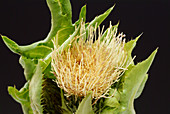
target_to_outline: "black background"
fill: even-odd
[[[81,7],[85,4],[87,4],[87,21],[91,21],[95,16],[100,14],[105,11],[115,3],[117,4],[115,8],[108,17],[103,23],[107,28],[111,20],[112,24],[116,24],[120,19],[119,31],[125,33],[128,40],[134,38],[143,32],[144,33],[138,42],[136,47],[133,52],[133,55],[137,55],[135,61],[139,62],[145,59],[149,56],[152,51],[159,47],[159,50],[149,72],[149,78],[142,94],[135,102],[135,107],[137,114],[170,114],[170,93],[170,77],[168,73],[170,69],[169,62],[170,31],[169,27],[170,25],[170,2],[167,0],[71,0],[72,7],[73,13],[73,23],[78,19],[79,12]],[[50,13],[45,1],[46,0],[0,0],[0,33],[7,36],[16,42],[20,45],[24,45],[32,43],[36,41],[44,39],[47,35],[50,29]],[[16,85],[17,89],[21,88],[25,82],[25,79],[23,74],[23,70],[18,62],[19,56],[13,53],[6,47],[1,38],[0,41],[0,97],[0,114],[22,114],[22,110],[19,104],[13,100],[11,96],[7,93],[7,86],[11,86]]]

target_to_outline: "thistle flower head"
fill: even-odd
[[[80,35],[76,37],[75,38],[72,42],[69,43],[71,44],[67,49],[60,52],[59,48],[55,48],[54,49],[52,53],[52,66],[56,75],[56,81],[59,87],[63,89],[65,92],[67,97],[68,96],[72,95],[79,96],[86,96],[89,91],[92,91],[92,97],[98,99],[102,97],[106,96],[112,84],[116,82],[123,72],[126,70],[127,66],[125,65],[127,56],[126,52],[124,49],[125,39],[122,38],[124,37],[123,33],[116,35],[117,34],[117,30],[116,26],[115,29],[111,24],[108,29],[106,34],[103,34],[99,29],[98,35],[96,35],[97,33],[94,28],[90,27],[88,30],[90,35],[86,36],[86,33],[81,32],[84,31],[85,25],[82,24],[80,30]],[[57,47],[57,40],[55,40],[54,45]],[[86,40],[83,38],[86,37]]]

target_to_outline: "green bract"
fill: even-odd
[[[80,12],[79,19],[74,23],[72,23],[72,14],[71,5],[69,0],[47,0],[48,6],[51,12],[51,29],[48,35],[45,39],[26,46],[20,46],[6,36],[1,36],[4,42],[11,51],[21,56],[19,62],[23,68],[25,77],[27,81],[23,88],[18,91],[15,87],[8,87],[9,94],[18,102],[22,105],[22,107],[24,114],[44,114],[42,113],[57,114],[61,113],[64,114],[73,114],[71,113],[80,114],[135,114],[134,105],[134,100],[139,97],[143,89],[148,77],[147,73],[152,63],[157,51],[157,49],[145,60],[135,65],[132,58],[131,54],[134,47],[135,47],[136,43],[140,36],[135,39],[128,42],[124,46],[127,53],[127,64],[130,60],[131,62],[124,74],[120,77],[119,81],[114,84],[110,90],[109,93],[110,98],[102,98],[97,101],[93,106],[92,103],[92,92],[89,92],[87,96],[82,99],[77,99],[75,103],[74,96],[71,96],[69,101],[64,95],[64,91],[58,87],[55,82],[56,78],[54,73],[51,72],[51,53],[53,49],[53,43],[54,37],[58,37],[58,43],[60,51],[67,49],[71,41],[78,35],[82,32],[80,29],[81,23],[86,21],[86,6],[83,6]],[[114,6],[113,6],[104,13],[94,18],[91,22],[85,23],[85,28],[83,32],[88,36],[90,27],[97,28],[110,13],[113,10]],[[108,30],[106,30],[101,37],[101,41],[106,37]],[[117,25],[113,26],[113,29],[118,27],[118,23]],[[111,95],[114,93],[113,97]]]

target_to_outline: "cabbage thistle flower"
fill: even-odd
[[[56,38],[54,42],[55,47],[52,53],[52,66],[54,69],[56,75],[58,87],[62,88],[66,93],[67,95],[65,96],[72,96],[70,95],[81,96],[86,96],[90,90],[91,92],[92,90],[92,98],[98,99],[106,96],[113,83],[115,83],[127,68],[127,65],[125,65],[127,57],[127,53],[124,48],[125,43],[125,39],[122,38],[126,35],[122,33],[117,36],[116,35],[117,31],[117,27],[112,30],[113,26],[111,24],[106,36],[101,42],[101,38],[103,34],[99,32],[98,36],[95,34],[97,34],[94,28],[90,27],[88,31],[91,33],[87,36],[87,40],[84,39],[84,38],[86,34],[80,32],[81,34],[73,39],[74,40],[69,43],[71,44],[68,48],[68,49],[63,51],[63,50],[60,51],[58,47],[58,39]],[[85,29],[85,24],[82,24],[80,30],[83,31],[84,27]],[[93,42],[94,37],[96,39],[94,43]]]
[[[21,104],[24,114],[135,114],[134,104],[134,100],[140,96],[148,77],[147,73],[152,63],[157,52],[157,49],[145,60],[139,63],[135,64],[134,59],[131,55],[132,51],[135,46],[137,41],[141,35],[134,39],[126,42],[125,34],[117,32],[119,23],[109,27],[105,31],[103,27],[100,31],[100,25],[109,14],[113,10],[114,6],[109,9],[104,13],[96,17],[90,22],[86,22],[86,5],[81,8],[79,19],[74,23],[72,23],[72,14],[71,5],[69,0],[46,0],[51,13],[51,29],[48,35],[45,39],[26,46],[21,46],[7,37],[7,36],[1,36],[4,42],[11,51],[21,56],[19,62],[23,68],[26,81],[25,85],[19,90],[11,86],[8,87],[8,92],[17,102]]]

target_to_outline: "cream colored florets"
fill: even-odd
[[[86,96],[89,91],[92,91],[92,97],[98,99],[105,96],[108,92],[112,84],[116,82],[122,73],[126,70],[127,66],[125,65],[127,56],[127,54],[124,49],[125,39],[123,39],[124,35],[119,33],[116,37],[117,29],[116,27],[114,30],[112,26],[110,26],[105,37],[101,38],[103,34],[99,32],[97,36],[96,34],[96,30],[91,27],[89,30],[90,35],[89,36],[85,38],[88,40],[84,40],[84,38],[86,34],[80,32],[81,34],[72,41],[70,46],[65,50],[60,53],[58,49],[56,47],[52,53],[52,66],[56,75],[56,81],[59,87],[63,89],[65,92],[67,97],[68,96],[72,95],[79,96]],[[82,30],[83,28],[83,24],[81,28]],[[56,41],[54,44],[57,45]],[[92,40],[96,39],[94,42]]]

